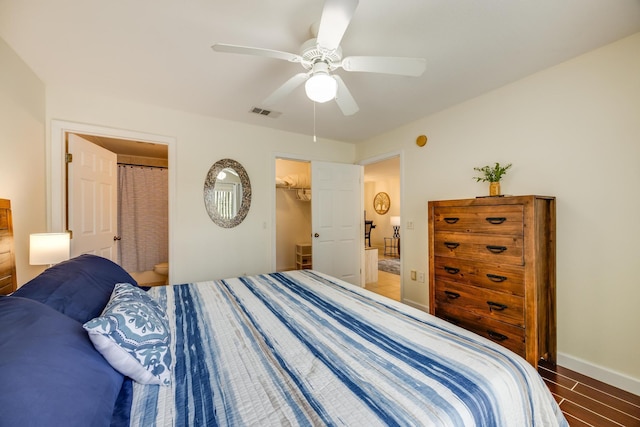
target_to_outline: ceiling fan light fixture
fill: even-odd
[[[316,69],[321,67],[314,66],[314,74],[305,82],[305,91],[309,99],[318,103],[324,103],[333,99],[335,99],[337,92],[337,82],[326,70]]]

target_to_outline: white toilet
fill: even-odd
[[[169,266],[168,262],[161,262],[163,263],[159,263],[154,266],[154,272],[160,275],[165,276],[165,284],[168,284],[168,272]]]

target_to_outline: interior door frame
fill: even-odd
[[[400,185],[400,213],[401,219],[404,208],[405,201],[404,180],[404,150],[395,150],[375,156],[364,159],[359,161],[358,164],[364,166],[371,164],[380,162],[395,157],[399,157],[400,163],[399,177]],[[403,272],[404,260],[408,258],[405,255],[400,258],[400,301],[404,302],[404,287]],[[403,246],[403,253],[405,253],[407,246],[405,243]],[[364,181],[363,183],[363,192],[364,190]]]
[[[50,144],[46,151],[47,160],[46,165],[47,169],[46,174],[48,178],[46,184],[47,202],[47,226],[49,231],[58,232],[65,232],[66,208],[66,191],[65,164],[66,134],[71,133],[76,133],[100,136],[111,138],[124,139],[167,145],[168,151],[168,187],[169,209],[168,216],[169,260],[174,259],[171,242],[173,238],[172,232],[174,228],[171,223],[176,216],[176,204],[172,202],[175,198],[177,184],[175,163],[176,155],[176,138],[173,137],[88,124],[57,120],[53,119],[51,123]],[[173,282],[171,275],[173,269],[169,269],[169,282]]]

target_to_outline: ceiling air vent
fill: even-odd
[[[275,118],[281,115],[281,112],[277,112],[260,108],[258,107],[252,107],[250,111],[252,113],[263,116],[273,118]]]

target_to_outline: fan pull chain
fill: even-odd
[[[313,141],[314,143],[317,142],[316,133],[316,104],[317,103],[313,102]]]

